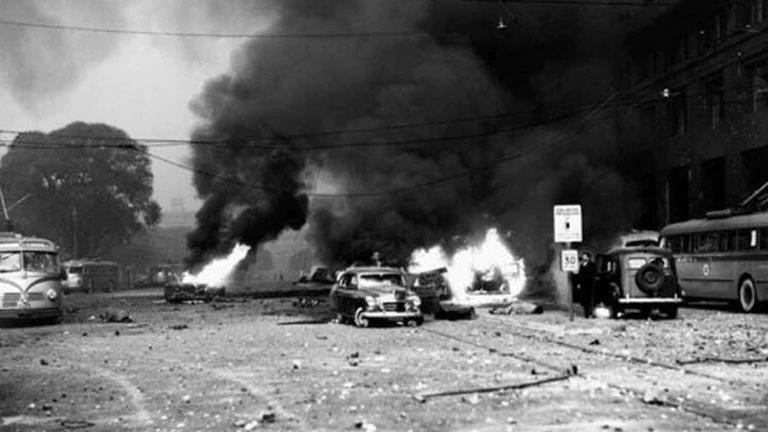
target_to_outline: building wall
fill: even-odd
[[[672,11],[647,28],[634,34],[628,42],[622,78],[626,103],[623,118],[642,118],[640,125],[622,121],[621,139],[629,146],[638,134],[638,127],[648,129],[645,146],[653,151],[658,217],[659,225],[702,215],[707,211],[734,205],[768,179],[768,40],[768,0],[735,1],[710,2],[715,6],[705,10],[695,1],[683,1]]]

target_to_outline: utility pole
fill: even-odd
[[[78,257],[77,229],[77,210],[74,204],[71,204],[72,227],[73,237],[73,251],[74,259]]]

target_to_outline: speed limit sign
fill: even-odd
[[[578,261],[578,251],[574,249],[565,249],[561,251],[561,267],[563,271],[568,272],[577,272],[579,268]]]

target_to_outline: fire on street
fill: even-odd
[[[363,329],[335,323],[324,301],[298,301],[294,298],[185,305],[164,304],[158,291],[68,296],[64,325],[2,329],[0,336],[0,414],[3,430],[297,430],[478,430],[487,431],[532,430],[692,431],[699,430],[768,429],[768,341],[764,316],[736,314],[716,307],[685,308],[677,320],[647,320],[631,316],[626,320],[569,321],[561,311],[548,311],[541,315],[492,315],[483,310],[474,321],[427,321],[420,329],[397,326]],[[91,319],[111,305],[129,310],[133,323],[105,323]]]

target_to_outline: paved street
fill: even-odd
[[[244,302],[170,305],[163,302],[159,291],[69,296],[63,325],[0,329],[0,429],[26,431],[80,430],[93,431],[136,430],[364,430],[441,431],[574,430],[653,431],[768,429],[768,362],[728,363],[707,361],[711,356],[733,361],[768,357],[768,314],[734,314],[724,307],[684,308],[677,320],[646,320],[636,317],[613,321],[576,319],[572,324],[562,311],[547,311],[542,315],[498,316],[482,310],[474,321],[428,321],[420,328],[390,326],[362,329],[334,323],[324,302],[296,303],[296,299],[249,300]],[[133,323],[104,323],[97,317],[110,306],[128,310]],[[485,388],[488,392],[429,396],[436,393]],[[544,383],[520,389],[487,389],[536,382]]]

